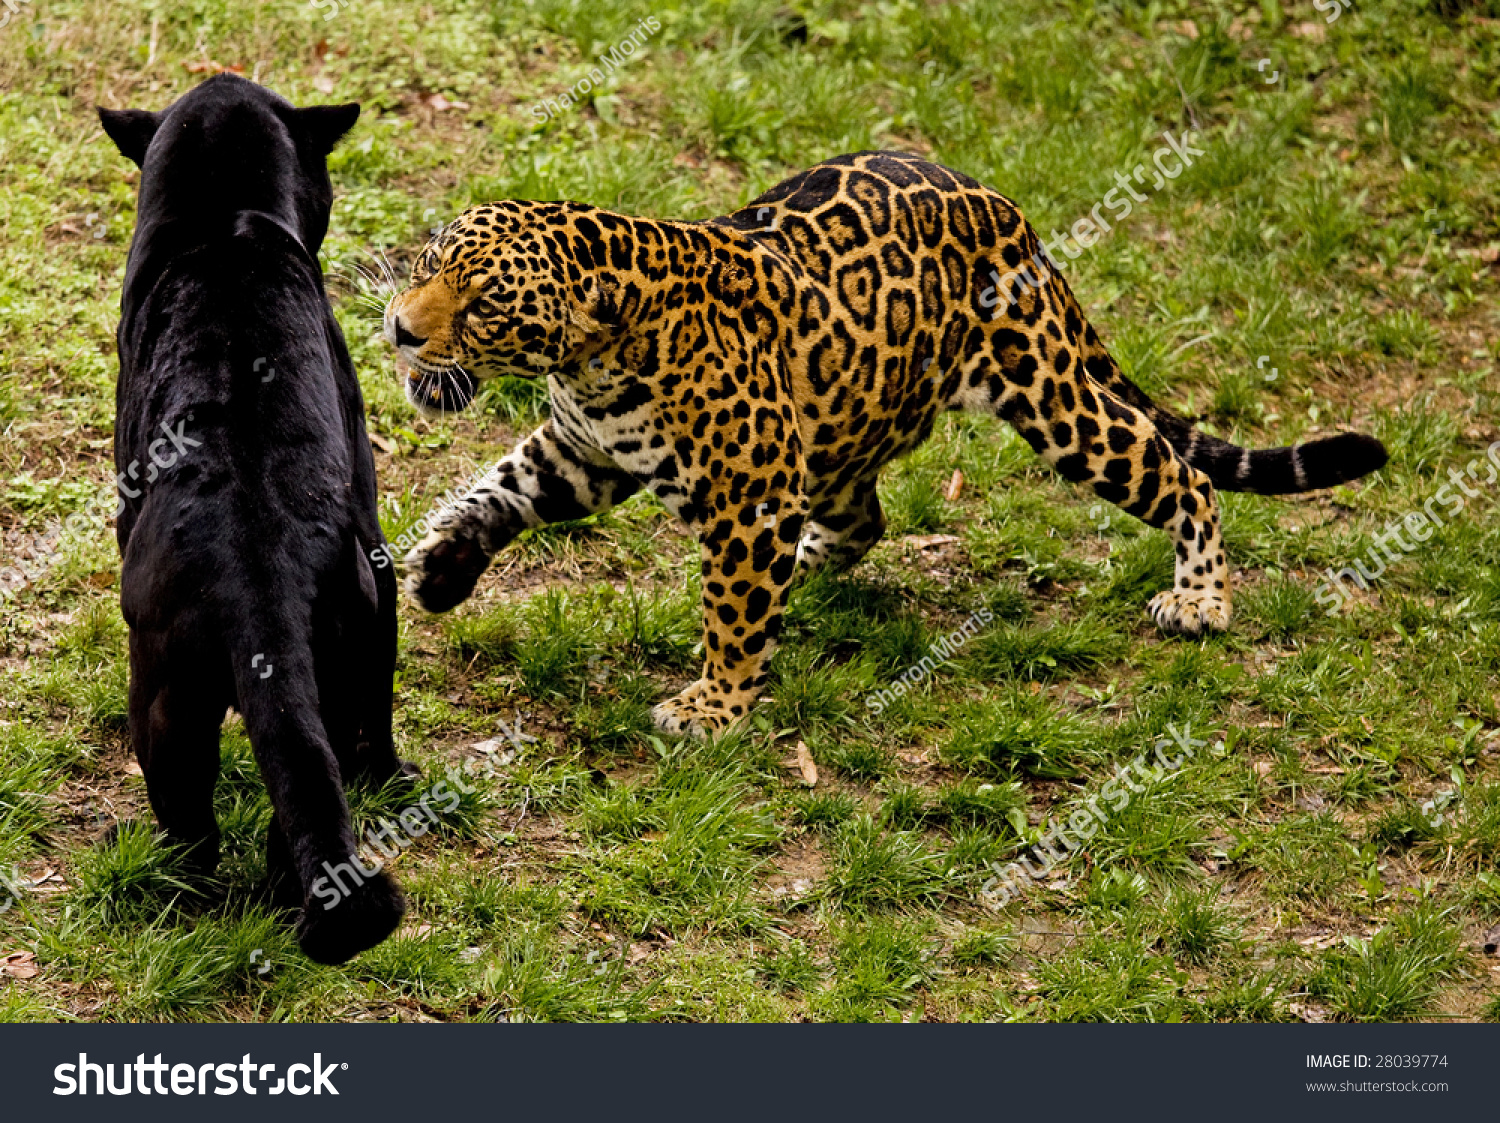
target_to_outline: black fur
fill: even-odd
[[[157,818],[171,841],[184,847],[196,873],[207,875],[219,862],[219,833],[212,808],[222,718],[231,704],[241,711],[275,810],[268,846],[272,879],[300,899],[299,943],[319,962],[338,963],[383,940],[398,924],[405,906],[397,886],[379,871],[331,909],[310,895],[312,884],[356,851],[342,784],[360,773],[379,783],[410,771],[395,755],[391,732],[397,589],[392,569],[373,569],[367,558],[385,542],[377,519],[375,476],[358,380],[324,291],[316,256],[327,229],[332,197],[326,154],[359,117],[358,104],[299,109],[259,85],[223,74],[205,82],[160,113],[100,110],[101,122],[122,153],[142,167],[137,224],[127,267],[120,324],[115,453],[123,491],[117,534],[123,559],[122,611],[130,630],[130,734]]]

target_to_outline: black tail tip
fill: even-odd
[[[1363,477],[1380,469],[1389,461],[1388,453],[1381,441],[1369,435],[1357,433],[1344,433],[1311,442],[1301,448],[1303,462],[1309,476],[1320,480],[1312,486],[1317,488],[1330,487]]]

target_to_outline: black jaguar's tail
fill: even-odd
[[[298,622],[296,609],[252,596],[243,624],[230,639],[237,702],[271,799],[276,826],[299,881],[304,908],[296,929],[302,952],[317,963],[338,964],[383,941],[398,926],[404,912],[404,897],[378,861],[368,870],[357,853],[339,767],[320,713],[317,671],[308,627]]]
[[[1205,473],[1215,489],[1271,495],[1307,492],[1335,486],[1379,470],[1387,461],[1388,453],[1379,439],[1360,433],[1343,433],[1313,440],[1299,445],[1267,449],[1248,449],[1198,431],[1193,424],[1159,406],[1123,374],[1089,327],[1086,367],[1090,376],[1117,397],[1145,413],[1174,450],[1196,468]]]

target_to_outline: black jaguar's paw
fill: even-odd
[[[297,930],[299,946],[310,959],[323,964],[339,964],[380,943],[396,929],[404,913],[405,903],[400,888],[382,871],[377,871],[346,893],[336,893],[326,881],[305,905]]]
[[[436,613],[450,611],[471,594],[478,580],[490,563],[490,557],[474,538],[456,531],[431,534],[407,555],[405,587],[408,595],[426,611]]]
[[[357,747],[351,763],[345,773],[345,778],[348,783],[376,789],[391,785],[401,792],[415,791],[420,784],[423,774],[420,767],[413,762],[399,759],[389,747],[379,750],[363,743]]]

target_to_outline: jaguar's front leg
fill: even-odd
[[[486,474],[482,482],[435,521],[425,538],[407,555],[405,587],[409,595],[428,612],[445,612],[468,598],[493,556],[524,529],[577,518],[608,509],[639,489],[639,483],[599,451],[565,439],[550,419]]]
[[[798,494],[769,497],[769,502],[725,508],[701,528],[705,663],[701,678],[678,695],[654,707],[653,716],[658,727],[668,732],[704,735],[721,732],[750,712],[766,682],[768,662],[776,645],[788,592],[796,570],[797,545],[802,531],[806,501]]]

